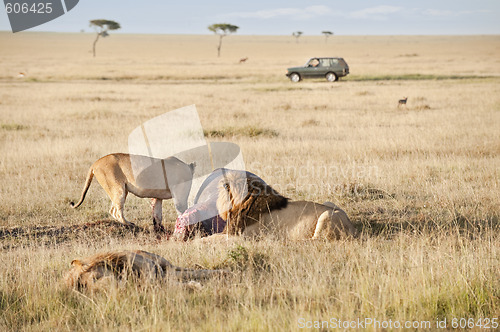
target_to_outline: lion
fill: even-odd
[[[178,215],[187,209],[187,201],[191,187],[195,163],[187,164],[175,157],[169,157],[165,159],[158,159],[145,156],[116,153],[103,156],[90,167],[79,203],[70,202],[70,206],[75,209],[82,204],[94,176],[109,196],[112,202],[110,213],[114,219],[128,226],[136,226],[125,218],[123,211],[126,198],[129,192],[139,197],[152,199],[153,215],[153,223],[155,231],[164,231],[162,224],[162,200],[173,198]]]
[[[120,281],[132,276],[145,280],[150,281],[163,278],[169,275],[184,281],[205,279],[215,276],[222,276],[228,272],[224,270],[201,270],[189,269],[175,266],[164,258],[156,254],[140,250],[135,251],[125,251],[102,253],[82,259],[76,259],[71,262],[72,268],[65,274],[64,279],[66,285],[71,288],[94,290],[105,287],[111,281]]]
[[[346,213],[336,205],[330,202],[320,204],[308,201],[292,201],[282,196],[257,176],[238,177],[228,173],[227,176],[219,181],[218,188],[217,209],[220,215],[227,223],[223,235],[243,235],[249,237],[272,234],[294,240],[309,239],[325,239],[332,240],[356,235],[356,230]]]

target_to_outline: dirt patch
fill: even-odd
[[[128,226],[112,220],[99,220],[99,221],[76,225],[60,226],[31,226],[7,228],[0,228],[0,245],[5,249],[22,246],[43,245],[59,244],[65,242],[79,240],[87,240],[96,241],[108,238],[114,238],[137,237],[141,236],[150,237],[153,239],[169,239],[169,233],[159,234],[142,227],[136,226]]]

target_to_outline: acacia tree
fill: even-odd
[[[219,43],[217,48],[218,52],[218,57],[220,57],[220,53],[222,42],[223,37],[224,37],[232,33],[234,33],[240,28],[237,26],[225,23],[220,23],[222,24],[213,24],[209,26],[208,27],[209,30],[213,32],[217,35],[219,35]]]
[[[109,36],[108,31],[111,30],[116,30],[121,28],[120,24],[114,21],[110,20],[99,19],[97,20],[91,20],[90,23],[90,27],[93,27],[96,31],[97,35],[95,41],[94,39],[93,48],[93,54],[94,58],[96,55],[96,51],[95,51],[97,40],[98,42],[99,37],[104,37],[102,38]]]
[[[297,32],[293,32],[292,34],[296,39],[296,43],[298,43],[298,41],[299,37],[304,33],[301,31],[295,31]]]
[[[325,43],[327,43],[328,37],[334,34],[332,33],[334,32],[328,31],[322,31],[322,34],[326,35],[325,36]]]

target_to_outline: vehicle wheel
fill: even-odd
[[[327,81],[329,82],[333,82],[338,80],[338,78],[336,74],[332,72],[328,72],[325,76]]]
[[[297,73],[292,73],[290,76],[290,80],[295,83],[300,81],[301,79],[300,75]]]

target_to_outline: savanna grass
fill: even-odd
[[[291,37],[230,36],[225,42],[223,55],[217,59],[214,36],[174,36],[116,35],[102,43],[96,59],[89,54],[93,37],[88,34],[0,34],[0,121],[0,242],[2,246],[0,282],[0,329],[17,331],[218,330],[258,331],[297,330],[301,319],[313,321],[373,318],[382,321],[431,321],[458,318],[494,318],[500,315],[499,277],[500,135],[499,64],[495,56],[499,43],[497,36],[444,37],[331,37],[326,45],[322,37],[304,37],[298,45]],[[356,239],[333,242],[288,242],[281,239],[245,240],[215,244],[170,242],[151,234],[151,213],[148,201],[129,195],[124,214],[142,228],[138,233],[108,226],[110,200],[97,183],[93,183],[83,205],[74,211],[68,204],[79,197],[89,166],[103,154],[127,151],[128,134],[143,122],[171,110],[196,103],[207,140],[236,142],[241,148],[247,168],[290,198],[335,202],[346,211],[362,235]],[[229,277],[205,281],[201,290],[194,291],[169,279],[142,285],[131,279],[98,293],[81,293],[66,289],[60,281],[73,259],[104,251],[141,248],[163,256],[177,266],[231,269]],[[321,80],[292,83],[285,77],[286,67],[299,65],[319,54],[343,56],[351,67],[351,76],[332,84]],[[172,229],[176,216],[171,202],[163,203],[166,228]],[[398,108],[398,99],[408,97],[407,106]],[[106,219],[99,227],[82,227]],[[24,79],[16,77],[20,71],[28,73]],[[238,61],[242,56],[250,59],[242,65]]]

